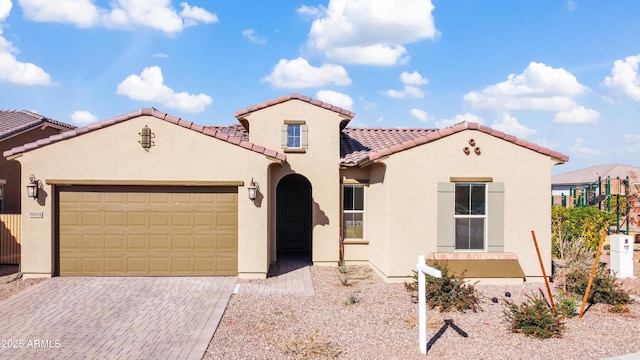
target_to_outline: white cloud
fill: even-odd
[[[164,53],[159,52],[154,54],[153,53],[153,57],[160,58],[167,58],[171,57],[169,55]]]
[[[569,110],[556,113],[554,118],[554,122],[558,123],[573,124],[596,124],[600,118],[600,114],[595,110],[586,108],[582,106],[578,106],[574,108]]]
[[[207,23],[216,23],[218,20],[217,15],[209,12],[201,7],[195,6],[190,6],[187,2],[183,2],[179,5],[184,9],[179,13],[185,20],[185,26],[192,26],[196,25],[200,22]]]
[[[300,14],[308,16],[313,16],[315,17],[320,16],[326,13],[326,9],[322,6],[321,5],[317,7],[311,6],[303,5],[296,10],[299,14]]]
[[[553,68],[542,63],[531,62],[522,74],[510,74],[506,81],[487,87],[480,92],[473,91],[464,95],[464,100],[474,108],[487,108],[501,111],[510,110],[533,110],[556,111],[568,110],[577,106],[572,98],[585,92],[589,89],[578,82],[574,75],[561,68]]]
[[[413,73],[409,73],[405,71],[403,71],[400,76],[401,81],[405,85],[410,85],[417,86],[424,85],[428,84],[428,80],[421,75],[418,71],[414,71]]]
[[[328,90],[321,90],[316,93],[316,98],[326,103],[343,108],[344,109],[351,110],[353,107],[353,99],[349,96],[345,94],[339,92]]]
[[[507,113],[502,113],[493,123],[491,127],[497,130],[523,139],[528,137],[537,133],[535,129],[528,128],[517,121],[519,120]]]
[[[13,55],[0,49],[0,81],[3,80],[18,85],[32,86],[35,85],[53,85],[50,75],[37,65],[18,61]]]
[[[282,59],[274,66],[272,73],[260,80],[266,82],[277,88],[298,88],[320,87],[329,84],[333,84],[339,86],[345,86],[351,84],[351,80],[343,66],[338,65],[326,64],[319,67],[313,67],[302,56],[292,60]]]
[[[12,1],[10,0],[0,0],[0,23],[2,23],[8,16],[9,15],[12,8]]]
[[[538,145],[552,150],[560,147],[560,143],[556,142],[552,142],[548,140],[540,138],[536,139],[533,142]]]
[[[209,105],[213,102],[210,97],[204,94],[195,95],[184,92],[177,93],[172,89],[163,84],[164,79],[162,73],[161,68],[157,66],[152,66],[144,69],[139,76],[134,74],[130,75],[117,86],[117,94],[126,96],[132,99],[146,101],[152,101],[160,103],[168,107],[194,113],[204,111],[205,106]]]
[[[88,111],[76,111],[72,113],[70,117],[73,123],[79,125],[83,125],[91,123],[98,121],[98,117],[92,114]]]
[[[611,71],[611,76],[605,77],[604,84],[611,89],[618,91],[636,101],[640,101],[640,77],[638,73],[638,65],[640,62],[640,54],[636,56],[629,56],[623,60],[616,60]]]
[[[81,28],[88,28],[98,26],[129,29],[136,25],[147,26],[171,34],[178,33],[186,27],[195,25],[199,23],[211,23],[217,21],[217,16],[200,7],[189,5],[185,2],[181,3],[182,9],[179,15],[172,5],[170,0],[119,0],[111,2],[111,9],[97,7],[92,0],[18,0],[25,16],[29,20],[40,22],[51,22],[70,23]]]
[[[84,28],[93,27],[100,19],[99,9],[94,5],[92,0],[61,0],[57,1],[41,0],[19,0],[18,2],[22,8],[25,17],[30,20],[38,22],[54,22],[71,23],[79,27]]]
[[[246,29],[242,31],[242,35],[248,39],[252,42],[259,43],[266,43],[266,39],[256,36],[255,33],[254,29]]]
[[[387,46],[376,44],[369,46],[361,46],[341,47],[326,49],[325,54],[329,60],[341,63],[367,65],[388,66],[407,63],[410,57],[405,56],[406,48],[402,46]]]
[[[423,122],[427,122],[429,120],[429,116],[427,112],[423,110],[415,108],[412,108],[409,112],[411,116]]]
[[[580,138],[576,138],[576,142],[572,145],[570,146],[569,151],[579,156],[590,157],[588,156],[598,155],[601,153],[599,150],[587,147],[584,144],[584,139]]]
[[[50,75],[40,67],[34,64],[19,61],[13,54],[20,52],[11,43],[3,37],[3,23],[10,14],[12,7],[12,2],[9,0],[0,0],[0,82],[5,81],[13,84],[26,86],[41,85],[53,85]]]
[[[435,122],[435,126],[438,128],[445,128],[463,122],[472,122],[480,124],[484,124],[484,119],[477,115],[470,113],[463,114],[457,114],[454,118],[450,119],[443,119]]]
[[[406,59],[406,49],[403,45],[438,36],[432,13],[434,7],[431,0],[406,0],[402,1],[374,0],[330,0],[327,9],[323,9],[304,7],[298,9],[298,13],[322,16],[314,20],[309,33],[307,46],[311,49],[324,53],[329,60],[341,63],[385,65],[394,65]]]
[[[405,71],[403,71],[400,76],[400,79],[404,86],[404,90],[395,90],[391,89],[383,92],[387,96],[395,98],[403,98],[407,97],[422,98],[424,95],[423,91],[417,86],[428,84],[428,80],[422,76],[419,72],[415,71],[413,73],[409,73]]]

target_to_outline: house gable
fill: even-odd
[[[558,163],[565,163],[569,158],[565,155],[505,133],[473,122],[462,122],[451,127],[439,129],[364,129],[347,128],[342,131],[341,146],[341,165],[346,167],[355,166],[365,166],[384,157],[444,138],[465,130],[476,130],[525,148],[553,158]]]
[[[283,154],[278,152],[250,142],[243,139],[242,137],[234,136],[227,131],[220,130],[219,128],[200,125],[175,116],[170,115],[152,108],[145,108],[138,111],[132,112],[89,125],[85,127],[71,130],[13,148],[4,152],[2,156],[11,157],[38,148],[72,138],[101,129],[142,116],[147,115],[194,131],[234,145],[263,155],[279,162],[284,162],[287,157]]]

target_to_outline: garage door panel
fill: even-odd
[[[209,192],[194,192],[186,188],[163,188],[164,192],[154,188],[144,188],[119,192],[107,187],[74,187],[61,189],[58,194],[59,208],[59,274],[70,276],[150,276],[203,275],[237,275],[237,192],[229,193],[211,188]]]
[[[148,248],[147,240],[148,236],[145,234],[133,234],[127,236],[127,249],[130,250],[144,250]]]
[[[184,211],[178,212],[176,211],[172,213],[172,221],[171,225],[174,227],[178,226],[191,227],[194,225],[193,218],[193,213],[189,211]]]

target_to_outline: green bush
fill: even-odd
[[[460,275],[450,274],[449,269],[446,262],[436,262],[433,266],[441,271],[442,277],[438,278],[430,276],[426,276],[426,297],[427,305],[431,309],[437,308],[441,312],[447,312],[455,310],[462,312],[469,310],[476,312],[481,309],[479,303],[479,295],[474,285],[465,283],[464,277],[464,273]],[[414,270],[413,282],[405,284],[408,289],[414,291],[417,295],[418,285],[418,273]]]
[[[629,294],[621,288],[619,283],[606,267],[598,267],[595,272],[588,300],[589,303],[593,304],[600,303],[612,305],[620,305],[629,304],[631,301]],[[591,272],[591,269],[584,267],[576,267],[569,270],[566,276],[566,287],[569,292],[582,296],[585,294]]]
[[[592,250],[596,250],[599,244],[601,230],[606,230],[611,226],[615,224],[615,215],[606,211],[602,211],[595,207],[568,208],[562,207],[552,207],[552,252],[554,257],[562,259],[564,254],[564,248],[570,245],[574,241],[581,239],[586,247]]]
[[[558,315],[564,318],[572,318],[578,315],[576,308],[579,304],[578,300],[574,297],[569,295],[561,298],[556,304],[556,310]]]
[[[503,313],[507,321],[510,325],[510,330],[516,333],[520,333],[542,339],[561,337],[564,329],[564,325],[561,321],[562,316],[552,311],[545,299],[538,295],[527,296],[526,301],[519,305],[506,299],[505,301],[507,308]]]

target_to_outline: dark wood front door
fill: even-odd
[[[311,185],[305,177],[297,174],[292,174],[281,179],[277,187],[277,245],[278,257],[292,255],[302,255],[311,259],[312,229],[312,206]]]

